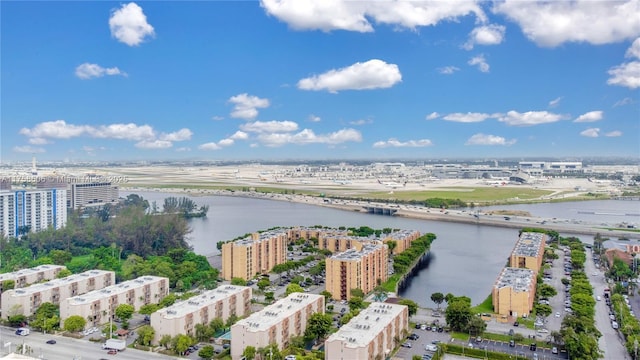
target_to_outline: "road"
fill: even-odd
[[[0,358],[11,351],[15,352],[16,348],[23,343],[32,349],[30,356],[50,360],[95,360],[99,359],[120,360],[144,360],[167,359],[177,359],[166,355],[132,349],[128,349],[115,355],[108,355],[106,350],[101,350],[101,344],[82,339],[77,339],[61,336],[41,333],[32,331],[30,335],[26,336],[21,336],[15,335],[15,329],[7,327],[0,326],[0,337],[5,345],[11,343],[7,346],[0,346]],[[52,339],[56,340],[56,344],[47,344],[46,341]]]
[[[595,316],[596,326],[602,335],[599,340],[599,346],[604,354],[604,359],[619,360],[631,358],[623,345],[622,340],[617,331],[612,328],[609,317],[609,309],[604,300],[601,301],[596,301],[595,307],[596,311]],[[595,268],[591,251],[587,248],[585,267],[585,271],[594,289],[594,297],[599,295],[603,297],[604,290],[608,285],[603,274],[599,270]],[[597,272],[596,276],[592,275]]]

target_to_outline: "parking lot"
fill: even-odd
[[[414,329],[410,332],[420,337],[416,340],[403,340],[403,343],[407,343],[411,344],[411,347],[400,347],[400,350],[397,352],[395,357],[405,359],[411,359],[415,355],[422,356],[425,354],[432,354],[434,351],[426,351],[426,345],[434,345],[433,342],[449,342],[450,338],[449,334],[446,332],[439,332],[430,330]]]

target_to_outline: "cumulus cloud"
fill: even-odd
[[[564,97],[559,97],[555,99],[550,101],[548,105],[549,108],[553,108],[557,107],[560,103],[560,102],[563,98]]]
[[[320,122],[321,120],[321,118],[320,117],[313,114],[310,114],[308,118],[309,121],[312,122]]]
[[[75,71],[75,75],[79,78],[85,80],[102,77],[106,75],[112,76],[114,75],[127,76],[127,74],[116,67],[108,68],[104,68],[97,64],[88,63],[84,63],[76,67]]]
[[[403,142],[400,141],[395,138],[391,138],[386,141],[378,141],[373,144],[374,149],[375,148],[400,147],[426,147],[434,145],[431,140],[427,139],[414,140],[410,140]]]
[[[640,87],[640,61],[631,61],[633,62],[624,63],[620,65],[614,67],[608,70],[608,73],[611,77],[607,80],[607,84],[621,86],[633,89]]]
[[[235,141],[234,140],[230,138],[226,138],[219,141],[218,144],[223,147],[229,146],[233,145]]]
[[[240,131],[236,131],[231,137],[230,135],[230,139],[237,140],[246,140],[250,137],[249,136],[246,132]]]
[[[93,138],[125,140],[138,142],[134,146],[144,149],[158,149],[171,147],[173,142],[189,140],[193,134],[191,130],[184,128],[174,132],[157,134],[155,130],[149,125],[138,125],[134,123],[125,124],[121,123],[95,126],[89,125],[79,125],[69,124],[62,120],[56,120],[38,123],[33,128],[23,128],[19,130],[20,134],[28,138],[29,143],[41,145],[50,143],[49,139],[67,139],[84,136]]]
[[[500,115],[481,113],[473,113],[469,112],[467,113],[454,113],[448,114],[442,117],[444,120],[456,122],[467,123],[471,123],[480,122],[484,121],[489,118],[493,118]]]
[[[466,141],[465,145],[497,145],[508,146],[512,145],[516,143],[516,139],[507,140],[503,137],[499,136],[480,133],[477,133],[472,136]]]
[[[360,120],[350,121],[349,124],[352,125],[357,126],[361,126],[373,123],[373,120],[369,119],[358,119]]]
[[[558,114],[551,113],[546,111],[531,111],[522,113],[514,111],[510,111],[506,114],[499,117],[498,116],[498,120],[510,126],[530,126],[548,123],[551,123],[566,119],[566,116]]]
[[[617,130],[609,132],[605,134],[604,135],[604,136],[609,137],[617,137],[622,136],[622,132]]]
[[[490,68],[490,66],[486,61],[484,55],[481,54],[472,58],[467,63],[471,66],[477,66],[480,71],[485,73],[489,72]]]
[[[227,101],[235,105],[230,115],[231,117],[235,118],[239,118],[243,119],[248,120],[254,119],[258,114],[258,108],[266,108],[270,106],[269,100],[250,95],[243,93],[232,97]]]
[[[282,133],[260,134],[257,139],[264,145],[270,147],[275,147],[282,146],[286,144],[295,144],[299,145],[314,144],[322,144],[335,145],[347,142],[358,142],[362,141],[362,136],[360,132],[354,129],[346,128],[332,133],[316,135],[312,129],[305,129],[297,133]]]
[[[130,46],[138,46],[146,39],[155,35],[154,29],[147,21],[147,19],[141,7],[135,3],[123,4],[119,9],[113,10],[109,21],[109,25],[112,37],[116,38],[117,40]]]
[[[581,137],[582,136],[594,138],[595,138],[599,136],[600,129],[598,128],[590,128],[580,132]]]
[[[202,144],[198,146],[198,149],[203,150],[220,150],[222,147],[216,143],[214,142],[210,142],[208,143]]]
[[[592,111],[581,115],[573,121],[576,122],[595,122],[601,120],[603,117],[603,111]]]
[[[430,113],[430,114],[426,116],[426,120],[432,120],[436,119],[440,117],[440,114],[436,112],[434,112]]]
[[[639,37],[634,40],[634,41],[630,47],[625,54],[625,57],[630,58],[635,58],[640,59],[640,37]]]
[[[503,42],[506,29],[506,27],[502,25],[492,24],[475,27],[469,35],[469,39],[462,47],[467,50],[472,50],[475,45],[497,45]]]
[[[493,11],[498,14],[502,14],[517,23],[528,38],[539,46],[554,47],[567,42],[584,42],[598,45],[618,42],[636,37],[640,31],[640,17],[637,17],[639,0],[615,1],[598,1],[584,0],[562,1],[534,1],[507,0],[494,3]]]
[[[273,133],[290,132],[298,130],[298,125],[296,122],[288,121],[267,121],[265,122],[257,121],[255,122],[243,124],[240,126],[241,130],[248,132],[263,133]]]
[[[480,21],[486,21],[486,16],[475,0],[461,1],[366,1],[332,0],[319,1],[311,0],[261,0],[261,5],[267,13],[286,23],[295,30],[321,30],[327,32],[335,30],[343,30],[361,32],[371,32],[375,30],[370,19],[377,24],[386,24],[401,28],[413,29],[424,26],[433,26],[444,20],[455,20],[460,17],[473,13]]]
[[[446,66],[444,67],[438,68],[437,71],[441,74],[449,75],[454,73],[460,70],[458,67],[452,66]]]
[[[315,91],[326,90],[332,93],[336,93],[342,90],[366,90],[391,87],[402,80],[402,76],[398,67],[396,64],[389,64],[381,60],[373,59],[363,63],[359,62],[347,67],[331,70],[322,74],[302,79],[297,84],[298,88],[304,90],[313,90]]]
[[[14,152],[23,153],[44,153],[45,149],[37,147],[27,146],[15,146],[13,149]]]

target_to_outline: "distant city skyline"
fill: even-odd
[[[208,160],[294,159],[543,158],[640,157],[640,0],[614,1],[582,0],[559,2],[509,0],[497,2],[465,1],[358,1],[265,0],[244,2],[2,2],[1,162],[43,161]]]

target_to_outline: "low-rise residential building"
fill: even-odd
[[[266,347],[272,344],[276,344],[280,350],[289,345],[291,337],[303,335],[307,327],[307,323],[312,315],[316,313],[324,313],[325,305],[324,296],[315,294],[303,293],[292,293],[287,297],[272,304],[246,318],[239,321],[231,327],[231,357],[235,360],[241,359],[244,350],[248,345],[257,348]]]
[[[533,307],[536,290],[537,273],[530,269],[524,268],[519,268],[507,267],[502,270],[495,283],[492,290],[492,301],[494,312],[501,315],[517,317],[520,316],[528,316]]]
[[[215,318],[219,318],[226,322],[231,316],[242,317],[249,315],[252,295],[252,289],[246,286],[222,285],[215,289],[204,292],[187,300],[176,303],[169,307],[154,312],[150,318],[150,324],[155,330],[154,343],[157,343],[165,334],[173,337],[178,334],[195,335],[195,324],[202,324],[207,325]]]
[[[364,360],[385,359],[390,355],[394,348],[401,344],[398,341],[403,341],[409,328],[409,318],[408,307],[404,305],[381,303],[372,303],[368,308],[364,309],[336,332],[329,336],[325,342],[325,360],[345,360],[360,359]]]
[[[58,279],[51,280],[47,282],[33,285],[23,288],[4,291],[1,296],[2,312],[2,318],[7,319],[9,316],[18,315],[32,316],[42,303],[49,302],[55,305],[59,305],[61,301],[67,298],[88,293],[94,290],[102,289],[115,283],[115,273],[112,271],[96,270],[90,270],[85,272]]]
[[[97,326],[107,323],[115,317],[115,310],[121,304],[128,304],[133,306],[136,312],[144,305],[155,303],[159,303],[169,292],[169,278],[153,276],[143,276],[136,279],[127,281],[101,289],[92,291],[85,294],[64,299],[60,302],[60,318],[62,322],[69,317],[75,315],[79,315],[88,321],[87,326]]]
[[[509,263],[511,267],[531,269],[537,273],[541,268],[544,257],[544,251],[548,235],[542,233],[528,232],[523,232],[520,236],[510,256]]]
[[[326,290],[331,293],[333,298],[337,300],[347,300],[351,299],[351,289],[361,289],[365,294],[374,290],[376,286],[386,281],[388,277],[388,249],[387,245],[380,242],[368,244],[363,244],[361,251],[354,249],[350,249],[344,252],[336,254],[325,260],[326,283]]]
[[[66,266],[56,265],[39,265],[39,266],[20,270],[12,272],[0,274],[0,292],[2,289],[2,283],[7,280],[14,280],[14,288],[20,288],[47,280],[55,279],[62,270],[66,269]]]

